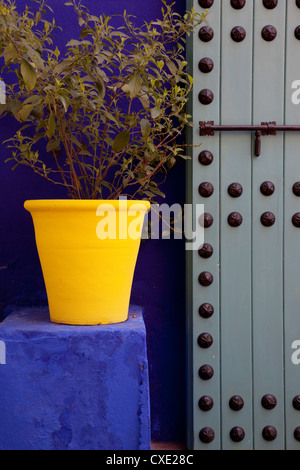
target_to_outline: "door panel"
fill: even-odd
[[[222,444],[224,449],[252,447],[252,390],[250,386],[252,373],[251,342],[251,273],[251,157],[251,134],[245,132],[238,136],[221,132],[220,137],[220,214],[221,228],[220,237],[221,241],[220,256],[220,308],[219,312],[221,327],[221,398],[222,420]],[[230,16],[226,7],[222,6],[222,35],[221,48],[222,54],[220,79],[222,85],[220,90],[221,98],[221,123],[227,125],[251,122],[252,84],[252,19],[253,1],[248,1],[243,9],[239,10],[232,9]],[[236,25],[242,25],[246,32],[246,38],[241,43],[232,40],[230,33]],[[230,408],[229,403],[234,396],[243,397],[244,407],[238,412]],[[228,219],[233,212],[240,213],[244,220],[239,227],[229,226]],[[245,433],[245,439],[239,443],[231,441],[230,432],[237,432],[236,427],[241,427]]]
[[[300,273],[300,228],[293,226],[292,217],[300,211],[300,183],[297,196],[293,191],[293,185],[300,180],[300,132],[278,132],[274,135],[261,137],[261,155],[256,158],[254,150],[254,132],[216,132],[210,137],[199,135],[198,121],[213,121],[218,125],[253,125],[274,121],[278,124],[300,124],[300,106],[292,103],[292,83],[300,77],[299,53],[300,41],[293,32],[300,23],[300,1],[270,1],[190,0],[187,5],[202,13],[209,6],[208,25],[213,31],[212,40],[201,25],[188,46],[189,60],[193,63],[194,95],[191,106],[195,127],[190,138],[193,144],[202,146],[193,148],[187,173],[188,201],[194,205],[204,204],[206,213],[212,216],[213,224],[205,229],[205,240],[213,254],[207,258],[207,249],[187,254],[188,386],[188,446],[200,450],[225,449],[300,449],[300,442],[295,438],[294,431],[300,424],[300,368],[297,362],[297,339],[300,347]],[[210,282],[199,282],[200,273],[211,274]],[[212,155],[214,160],[207,165],[207,157]]]
[[[293,363],[291,359],[294,350],[292,346],[293,342],[300,339],[300,325],[299,316],[300,294],[299,269],[300,264],[299,231],[291,222],[293,216],[300,211],[300,198],[293,193],[293,187],[300,179],[299,134],[286,133],[284,140],[284,153],[285,157],[284,172],[284,179],[285,183],[284,192],[284,272],[284,319],[285,341],[285,391],[286,413],[286,445],[288,449],[299,450],[299,442],[294,439],[294,430],[300,426],[300,412],[293,407],[293,399],[300,394],[300,375],[298,371],[299,365]],[[300,42],[294,36],[295,29],[300,23],[300,11],[295,2],[287,2],[286,57],[285,118],[286,124],[300,124],[300,105],[293,104],[291,98],[293,92],[292,83],[296,80],[300,80],[300,64],[298,58]]]
[[[193,200],[198,204],[205,204],[205,211],[211,218],[212,225],[204,230],[210,233],[210,244],[215,248],[212,256],[206,259],[202,266],[202,271],[194,270],[192,279],[193,287],[193,307],[194,313],[193,317],[192,340],[194,352],[194,359],[193,374],[194,388],[193,399],[196,422],[202,423],[198,433],[207,427],[220,429],[220,408],[218,404],[220,400],[220,382],[219,319],[214,314],[208,318],[202,317],[209,315],[208,306],[212,306],[217,313],[219,306],[219,289],[218,285],[219,271],[219,218],[218,211],[219,163],[216,157],[219,152],[219,139],[209,138],[196,150],[197,166],[202,168],[202,172],[193,172]],[[206,55],[214,62],[213,75],[201,73],[199,69],[199,61],[194,61],[194,68],[195,90],[199,91],[211,88],[218,90],[220,85],[219,79],[220,57],[220,4],[215,4],[214,9],[214,14],[211,20],[210,25],[214,32],[213,40],[206,44]],[[205,120],[212,119],[218,121],[220,117],[220,95],[217,90],[214,95],[214,99],[209,108],[198,100],[199,113]],[[215,190],[209,201],[199,193],[200,184],[209,181]],[[208,331],[213,338],[213,345],[207,349],[199,347],[198,340],[199,336]],[[198,279],[201,272],[210,272],[214,279],[213,284],[205,287],[200,284]],[[211,398],[215,405],[208,413],[199,407],[199,400],[205,401],[207,396]],[[201,379],[198,371],[208,365],[212,368],[213,377],[208,380]],[[216,434],[211,446],[214,450],[221,446],[220,434]],[[194,133],[194,143],[201,144],[201,140],[196,127]],[[200,257],[197,251],[192,254],[195,267]],[[210,164],[210,156],[213,156],[213,160]],[[201,307],[202,315],[198,314]],[[195,53],[198,54],[196,45]],[[199,157],[203,164],[199,163]],[[209,150],[209,154],[205,150]]]
[[[253,369],[254,411],[254,439],[255,449],[282,449],[284,444],[283,345],[283,268],[282,264],[283,226],[283,133],[263,138],[261,157],[253,159],[253,183],[252,187],[253,207],[252,229],[253,233],[253,284],[252,288],[253,302]],[[279,124],[283,122],[284,112],[284,88],[285,2],[281,1],[275,9],[267,10],[260,1],[255,3],[254,17],[253,114],[253,120],[255,124],[265,121],[275,121]],[[261,32],[266,25],[271,25],[276,28],[277,36],[273,41],[267,41],[262,38]],[[276,398],[277,404],[273,410],[264,409],[261,404],[262,397],[270,393]],[[266,441],[261,434],[265,426],[274,426],[278,436],[272,441]],[[260,219],[264,212],[270,212],[276,216],[275,224],[270,227],[263,226]],[[268,180],[274,184],[275,190],[272,195],[266,196],[261,193],[259,185]]]

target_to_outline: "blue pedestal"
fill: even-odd
[[[139,450],[150,449],[150,420],[148,370],[145,327],[141,310],[137,308],[131,308],[128,320],[121,324],[93,326],[79,326],[59,325],[50,322],[47,308],[15,310],[0,325],[0,450]]]

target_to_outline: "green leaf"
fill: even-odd
[[[35,106],[34,104],[26,104],[20,108],[17,113],[18,116],[20,121],[25,121],[28,117]]]
[[[141,89],[142,83],[142,79],[140,75],[135,74],[130,80],[127,85],[127,89],[129,92],[131,98],[133,98],[137,96]]]
[[[23,105],[21,101],[16,98],[7,103],[7,110],[12,113],[14,117],[18,120],[19,119],[18,112],[19,110],[22,106]]]
[[[95,85],[99,94],[100,97],[103,101],[105,94],[105,85],[103,80],[99,77],[98,81],[94,83],[96,84]]]
[[[4,15],[1,14],[0,17],[0,24],[4,27],[2,28],[6,30],[8,27],[7,22]]]
[[[84,18],[80,17],[79,16],[78,22],[79,26],[81,26],[85,23]]]
[[[194,78],[192,76],[188,75],[188,78],[191,85],[194,83]]]
[[[170,60],[166,62],[168,63],[167,64],[168,68],[174,77],[178,72],[178,69],[174,63]]]
[[[93,156],[89,151],[84,149],[85,150],[80,151],[79,154],[79,155],[90,156],[92,157]]]
[[[7,105],[5,104],[0,104],[0,115],[4,113],[7,109]]]
[[[60,142],[53,139],[49,141],[46,147],[46,151],[48,152],[52,151],[56,151],[56,152],[61,150],[60,143]]]
[[[14,45],[15,44],[9,43],[5,48],[2,54],[5,60],[5,62],[7,65],[10,61],[15,59],[18,58],[18,53]]]
[[[28,62],[23,59],[21,65],[21,74],[23,78],[26,88],[28,91],[32,91],[36,83],[36,81],[37,77],[35,68]]]
[[[120,124],[118,120],[117,120],[113,114],[108,111],[107,112],[104,108],[104,110],[102,110],[103,115],[109,120],[113,121],[119,128],[119,124]]]
[[[56,127],[56,123],[55,118],[53,113],[51,112],[50,116],[49,117],[48,124],[47,135],[50,140],[53,136],[55,132]]]
[[[164,198],[166,197],[164,193],[157,188],[154,188],[152,185],[151,189],[151,193],[152,192],[156,195],[160,196]]]
[[[48,172],[46,165],[44,163],[42,164],[44,175],[47,176]]]
[[[99,18],[97,16],[93,15],[89,15],[88,19],[90,20],[88,21],[99,22]]]
[[[44,67],[44,61],[40,54],[34,49],[28,45],[27,46],[27,53],[29,58],[38,68],[43,69]]]
[[[150,105],[149,100],[147,95],[142,95],[144,96],[140,96],[139,99],[144,109],[149,109]]]
[[[151,115],[152,119],[155,119],[161,115],[161,111],[160,108],[156,107],[155,107],[151,109]]]
[[[64,108],[65,112],[66,113],[67,113],[68,107],[68,105],[65,99],[62,95],[59,95],[58,98],[61,102]]]
[[[81,41],[75,40],[70,40],[66,45],[66,47],[80,46],[81,45]]]
[[[58,59],[58,58],[60,54],[60,52],[57,46],[56,47],[56,48],[54,52],[53,52],[57,59]]]
[[[118,134],[114,140],[112,146],[112,150],[117,153],[121,151],[128,145],[130,138],[130,132],[129,130],[125,130]]]
[[[136,127],[138,122],[138,116],[136,114],[132,113],[127,115],[126,114],[124,122],[126,126],[130,127],[132,129]]]
[[[36,15],[35,16],[35,23],[36,25],[40,22],[41,18],[41,11],[37,11]]]
[[[29,97],[24,101],[24,105],[27,104],[37,105],[41,103],[42,99],[42,96],[40,95],[33,95]]]
[[[151,128],[150,122],[146,119],[142,119],[140,122],[141,131],[144,139],[146,142],[150,134]]]
[[[144,194],[151,198],[155,196],[154,195],[151,191],[143,191]]]
[[[67,58],[57,64],[54,68],[54,72],[58,74],[62,74],[60,73],[65,72],[72,66],[73,63],[73,60]]]

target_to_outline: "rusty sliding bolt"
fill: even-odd
[[[276,125],[276,122],[262,122],[261,125],[215,125],[213,121],[200,121],[200,136],[213,136],[215,132],[222,131],[255,131],[255,155],[258,157],[261,153],[261,136],[265,136],[276,135],[277,131],[300,131],[300,125]]]
[[[261,152],[261,132],[260,130],[256,130],[255,133],[255,155],[256,157],[260,156]]]

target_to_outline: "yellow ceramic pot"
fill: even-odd
[[[147,201],[107,200],[32,200],[25,202],[24,207],[31,213],[35,230],[36,242],[46,287],[51,321],[57,323],[85,325],[117,323],[127,320],[133,277],[140,244],[143,220],[151,205]]]

